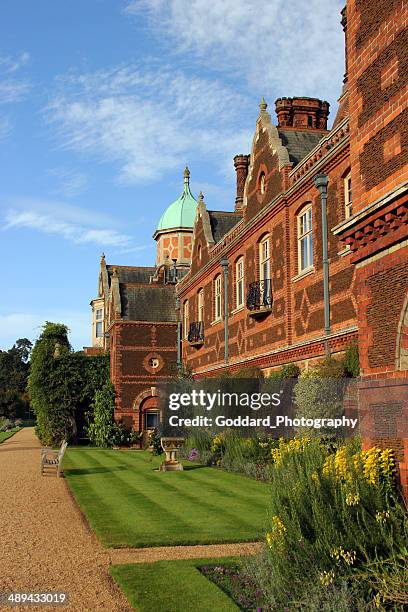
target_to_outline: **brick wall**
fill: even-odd
[[[135,430],[139,430],[139,411],[135,409],[135,401],[142,393],[146,393],[149,398],[151,387],[167,380],[174,374],[177,357],[176,341],[177,337],[177,324],[164,323],[116,322],[111,329],[111,379],[115,386],[116,394],[115,419],[123,421],[127,425],[131,424]]]

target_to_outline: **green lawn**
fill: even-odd
[[[65,477],[77,501],[103,545],[113,547],[138,547],[250,541],[262,539],[265,529],[270,486],[242,476],[207,467],[188,465],[183,472],[159,472],[154,470],[161,460],[147,452],[125,452],[107,449],[68,449],[64,463]]]
[[[6,432],[0,432],[0,444],[11,437],[21,429],[20,427],[16,427]]]
[[[128,565],[111,566],[110,571],[132,605],[138,612],[184,612],[188,611],[201,612],[236,612],[240,609],[236,605],[223,591],[201,574],[198,568],[203,565],[218,563],[224,565],[235,560],[231,558],[215,559],[192,559]]]

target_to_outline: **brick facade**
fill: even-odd
[[[352,251],[351,260],[356,269],[355,286],[357,300],[360,356],[363,378],[361,397],[366,416],[363,432],[366,447],[375,444],[394,447],[400,462],[401,483],[408,498],[408,402],[400,399],[407,396],[406,389],[407,379],[406,336],[408,280],[408,213],[407,209],[408,193],[408,45],[407,32],[408,6],[404,0],[349,0],[347,4],[347,41],[351,171],[353,190],[353,217],[335,229],[335,234],[342,238]]]

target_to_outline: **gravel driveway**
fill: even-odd
[[[68,491],[64,478],[40,477],[40,446],[32,428],[25,428],[0,445],[0,592],[68,592],[69,604],[62,606],[0,606],[0,610],[58,610],[87,611],[102,610],[110,612],[132,610],[123,594],[115,585],[109,574],[109,554],[100,546],[95,537],[86,526]]]

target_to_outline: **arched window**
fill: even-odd
[[[349,172],[344,179],[344,196],[345,216],[346,220],[351,217],[353,213],[352,204],[352,189],[351,176],[351,172]]]
[[[186,340],[188,338],[189,326],[189,305],[188,300],[186,300],[183,305],[183,335]]]
[[[200,322],[204,321],[204,293],[202,288],[198,292],[197,297],[198,317],[198,321]]]
[[[312,205],[308,204],[302,209],[297,218],[298,254],[298,269],[299,273],[303,272],[313,267],[313,247],[312,224]]]
[[[218,275],[214,281],[214,302],[215,316],[215,320],[218,320],[222,318],[222,286],[221,275]]]
[[[236,304],[236,308],[241,308],[244,304],[244,258],[240,257],[237,261],[235,265],[235,282]]]
[[[266,179],[265,172],[262,172],[259,179],[259,186],[260,194],[263,195],[265,194],[266,186]]]

